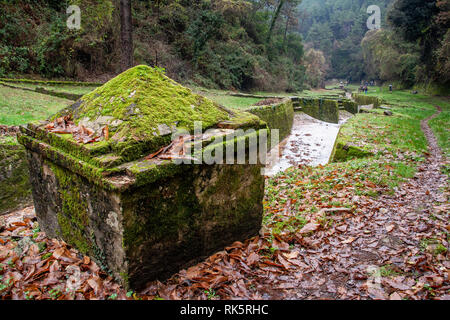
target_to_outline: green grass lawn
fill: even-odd
[[[98,87],[94,86],[87,86],[65,85],[46,85],[42,84],[20,83],[11,83],[11,85],[17,87],[30,89],[34,90],[38,87],[43,88],[49,91],[76,94],[83,95],[88,93],[92,91],[96,88]]]
[[[343,90],[335,89],[326,90],[320,89],[322,90],[306,90],[298,94],[298,96],[308,98],[335,98],[343,95]]]
[[[385,116],[382,109],[374,109],[374,113],[358,114],[342,126],[338,141],[355,145],[372,152],[373,156],[362,158],[353,158],[346,161],[315,167],[290,168],[267,181],[266,189],[264,223],[266,229],[274,236],[295,234],[315,215],[323,208],[349,208],[356,214],[362,209],[358,207],[358,197],[368,197],[375,198],[384,193],[393,194],[399,184],[415,175],[418,166],[423,163],[427,149],[427,141],[420,127],[420,122],[436,112],[435,104],[441,106],[444,111],[439,117],[431,122],[431,126],[438,136],[441,148],[448,150],[449,114],[449,102],[446,98],[423,95],[414,95],[406,91],[398,91],[391,94],[387,92],[372,92],[368,94],[380,96],[392,108],[393,116]],[[332,214],[324,214],[318,218],[323,228],[329,227],[333,222]],[[288,211],[290,215],[278,214]]]
[[[190,88],[195,92],[208,98],[226,107],[232,108],[243,109],[247,108],[264,99],[257,98],[243,97],[238,97],[229,95],[229,91],[220,90],[214,89],[207,89],[195,87]],[[335,98],[344,92],[341,90],[327,90],[321,89],[319,90],[306,90],[302,92],[296,93],[288,93],[284,92],[280,93],[268,92],[252,92],[253,95],[268,96],[281,97],[279,98],[287,97],[296,96],[308,98]]]
[[[18,89],[13,89],[2,86],[0,86],[0,124],[7,125],[22,125],[34,120],[46,119],[48,117],[63,108],[73,103],[73,101],[51,96]]]
[[[226,91],[212,90],[206,91],[195,91],[199,94],[206,97],[219,104],[229,108],[244,109],[253,105],[263,99],[258,98],[240,97],[232,96],[228,95]]]
[[[450,127],[449,129],[450,119],[450,111],[447,107],[447,110],[442,112],[438,117],[430,121],[430,125],[438,140],[438,143],[448,158],[450,155],[450,139],[449,135]]]
[[[368,94],[370,96],[376,96],[386,101],[395,108],[395,111],[404,115],[414,117],[431,116],[436,110],[436,106],[440,106],[443,112],[429,123],[438,140],[439,145],[447,156],[450,155],[450,137],[449,133],[450,129],[450,100],[448,97],[434,96],[423,94],[413,94],[409,91],[405,90],[394,90],[391,94],[387,87],[372,87]]]

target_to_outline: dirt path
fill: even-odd
[[[398,187],[394,195],[385,193],[377,198],[366,196],[353,196],[352,201],[359,210],[340,208],[327,210],[327,227],[316,228],[314,223],[309,223],[299,232],[305,235],[293,238],[276,236],[255,237],[243,243],[237,242],[187,270],[183,270],[164,283],[152,282],[137,296],[129,294],[87,257],[83,256],[63,242],[47,238],[45,233],[37,231],[33,207],[0,218],[0,273],[3,281],[0,285],[0,299],[11,299],[132,299],[264,299],[449,299],[450,278],[448,205],[449,193],[447,177],[439,171],[444,160],[428,122],[439,114],[422,121],[422,128],[429,142],[429,154],[419,168],[415,177]],[[310,235],[305,228],[315,232]]]
[[[338,213],[333,217],[336,227],[331,231],[320,231],[309,237],[305,244],[309,249],[297,251],[303,266],[300,268],[292,268],[291,272],[274,280],[274,287],[290,287],[290,289],[269,293],[271,298],[314,299],[394,299],[412,298],[414,299],[435,298],[449,299],[450,284],[449,279],[450,262],[448,258],[448,188],[446,176],[441,173],[442,155],[428,122],[440,113],[440,107],[438,112],[431,117],[422,121],[422,128],[429,143],[429,154],[425,163],[420,167],[416,176],[401,186],[394,196],[384,195],[376,199],[364,198],[357,199],[365,214]]]

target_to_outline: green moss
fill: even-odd
[[[333,154],[333,162],[343,162],[351,159],[368,157],[373,155],[372,153],[361,149],[355,146],[353,146],[341,143],[337,143]]]
[[[19,135],[17,140],[28,149],[41,154],[46,158],[59,165],[70,170],[70,171],[78,174],[86,178],[91,182],[108,190],[117,190],[117,187],[104,178],[106,170],[101,168],[96,167],[88,163],[76,158],[49,145],[41,143],[37,140],[27,136]],[[111,174],[117,173],[120,169],[114,168],[107,171]]]
[[[59,185],[58,191],[63,201],[62,206],[62,212],[71,217],[71,221],[78,229],[83,230],[89,224],[88,209],[88,205],[76,185],[81,184],[80,178],[53,164],[49,164],[58,181]]]
[[[128,285],[129,281],[129,276],[127,272],[120,272],[119,274],[123,281],[125,285]]]
[[[343,101],[344,109],[347,111],[353,114],[359,113],[358,112],[358,104],[355,102],[349,100],[345,100]]]
[[[81,183],[80,178],[64,169],[47,161],[46,164],[50,167],[56,178],[58,182],[58,192],[60,192],[60,195],[63,200],[63,204],[62,209],[64,213],[69,213],[75,212],[74,221],[79,227],[83,229],[87,225],[89,220],[87,214],[87,204],[84,200],[80,192],[76,186]]]
[[[25,150],[22,146],[18,145],[14,138],[9,139],[0,139],[0,213],[9,212],[13,210],[32,203],[31,194],[31,187],[29,181],[28,165],[27,164]]]
[[[66,242],[75,247],[82,253],[94,257],[101,267],[106,270],[107,268],[104,263],[105,257],[102,251],[97,247],[94,235],[92,231],[91,222],[89,215],[89,205],[82,191],[82,187],[85,183],[80,176],[71,172],[46,160],[46,164],[54,174],[58,185],[57,191],[61,200],[61,210],[57,214],[57,219],[59,227],[59,234]]]
[[[180,232],[189,230],[190,235],[195,233],[193,221],[196,217],[191,214],[199,210],[199,206],[193,189],[191,184],[192,171],[187,171],[188,176],[175,176],[172,180],[171,178],[159,180],[158,184],[148,184],[140,188],[128,191],[122,194],[122,202],[125,226],[124,224],[123,245],[131,256],[135,252],[139,252],[139,247],[144,243],[156,243],[163,240],[176,242],[180,236]],[[188,238],[189,233],[182,236]],[[146,208],[145,212],[142,211],[142,207]]]
[[[279,129],[279,137],[280,141],[287,137],[290,133],[292,128],[293,123],[294,113],[293,105],[291,99],[282,102],[278,104],[258,107],[253,107],[247,111],[256,115],[266,122],[270,130],[271,129]]]
[[[331,100],[321,99],[319,103],[319,118],[320,120],[332,123],[338,123],[339,121],[339,106],[337,101],[333,100]]]
[[[90,244],[87,241],[81,230],[74,227],[69,217],[62,213],[57,213],[57,218],[60,230],[60,236],[69,244],[75,247],[82,253],[87,255],[92,252]]]
[[[383,104],[383,102],[380,98],[372,96],[369,96],[361,94],[355,94],[355,92],[352,96],[358,105],[368,105],[373,104],[375,108]]]
[[[202,121],[204,129],[210,127],[220,121],[229,119],[229,113],[210,100],[196,94],[192,93],[190,89],[183,87],[164,75],[159,71],[147,66],[141,65],[128,70],[108,82],[104,85],[85,95],[81,98],[79,107],[74,110],[74,121],[77,123],[82,120],[96,121],[101,116],[111,117],[115,120],[124,121],[111,131],[112,141],[145,141],[152,140],[155,136],[164,135],[157,126],[164,125],[168,127],[182,127],[193,131],[194,121]]]
[[[135,182],[133,186],[137,187],[151,183],[152,183],[160,179],[170,177],[176,174],[188,169],[189,166],[185,165],[178,165],[169,160],[164,161],[157,165],[151,162],[144,160],[127,165],[127,170],[131,175],[135,177]]]
[[[333,100],[317,98],[302,98],[298,100],[301,107],[301,110],[310,116],[317,119],[328,122],[335,123],[339,123],[339,106],[337,101]]]

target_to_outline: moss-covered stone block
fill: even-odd
[[[358,105],[356,102],[349,100],[344,100],[343,103],[344,109],[348,112],[352,113],[353,114],[357,114],[359,112]]]
[[[111,127],[111,139],[88,144],[77,143],[69,134],[58,134],[46,131],[46,121],[30,124],[21,130],[19,141],[26,147],[37,217],[42,229],[50,236],[62,239],[96,261],[101,267],[121,281],[124,286],[135,289],[143,287],[147,281],[165,278],[236,241],[241,241],[258,234],[262,222],[264,187],[264,178],[261,174],[262,160],[252,161],[251,155],[261,147],[259,138],[267,135],[267,124],[253,114],[228,110],[182,87],[155,70],[143,65],[127,71],[81,99],[73,106],[62,111],[52,118],[70,114],[77,124],[82,123],[91,128],[109,123]],[[178,163],[158,157],[146,159],[147,155],[169,144],[175,134],[183,131],[197,139],[186,143],[184,147],[195,160]],[[205,132],[199,135],[195,131],[195,121],[202,121]],[[227,152],[229,146],[233,146],[232,152]],[[230,157],[236,161],[230,163]]]
[[[336,100],[321,99],[309,98],[300,98],[299,103],[301,110],[310,116],[319,120],[332,123],[339,123],[339,106]]]
[[[351,159],[360,158],[364,158],[368,157],[373,156],[373,153],[362,149],[356,146],[351,145],[349,144],[345,144],[338,142],[335,146],[331,157],[333,162],[343,162],[347,161]]]
[[[373,104],[374,108],[376,108],[383,104],[383,100],[377,97],[372,96],[368,96],[364,94],[361,94],[353,93],[352,96],[355,101],[358,105],[369,105]]]
[[[31,187],[29,180],[29,175],[25,149],[24,147],[16,142],[16,138],[12,136],[0,137],[0,214],[5,214],[25,206],[32,204]]]
[[[282,101],[282,102],[270,105],[264,106],[252,107],[246,110],[249,112],[256,115],[261,119],[266,122],[270,130],[277,129],[279,130],[279,140],[281,141],[287,137],[290,133],[292,129],[294,117],[294,111],[292,99],[288,98]]]

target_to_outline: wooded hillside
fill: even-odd
[[[134,53],[135,64],[145,64],[165,68],[169,76],[179,81],[192,81],[201,86],[242,89],[281,90],[294,91],[302,88],[304,74],[301,62],[303,51],[301,37],[295,29],[296,21],[294,14],[298,0],[274,1],[253,0],[249,1],[221,0],[215,1],[159,0],[155,1],[132,1]],[[28,1],[4,1],[0,3],[0,57],[0,76],[22,73],[39,75],[43,77],[64,77],[82,79],[102,78],[118,72],[120,61],[120,32],[119,1],[106,0]],[[79,5],[81,9],[81,30],[67,30],[66,25],[66,9],[69,4]]]

